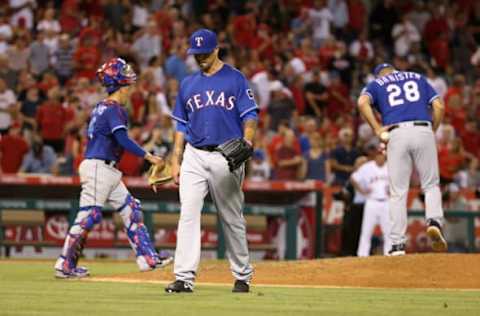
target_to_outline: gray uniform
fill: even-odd
[[[201,250],[201,242],[200,219],[205,197],[209,192],[219,214],[219,218],[222,222],[225,236],[228,257],[233,275],[237,280],[250,281],[253,273],[253,269],[249,262],[249,256],[246,235],[246,224],[242,212],[244,197],[241,187],[244,176],[244,167],[239,168],[232,173],[229,170],[227,162],[220,152],[200,150],[187,143],[180,172],[180,185],[179,189],[181,206],[181,213],[178,227],[174,271],[177,279],[193,283],[199,263]]]
[[[431,126],[414,126],[412,122],[399,123],[399,127],[390,132],[390,138],[387,148],[387,160],[390,182],[390,217],[392,225],[391,230],[391,234],[392,244],[396,244],[405,243],[406,239],[405,237],[407,226],[407,217],[406,206],[411,174],[414,166],[419,174],[421,183],[421,188],[425,195],[426,218],[435,220],[441,224],[443,220],[443,211],[441,201],[441,193],[439,187],[439,173],[437,151],[434,134]]]

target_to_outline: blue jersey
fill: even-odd
[[[104,100],[96,105],[91,114],[88,129],[88,140],[85,158],[90,159],[97,159],[119,161],[123,153],[123,149],[115,139],[113,133],[119,129],[127,129],[128,121],[128,115],[124,107],[112,100]]]
[[[185,138],[187,142],[196,147],[211,145],[218,145],[230,139],[243,137],[242,118],[253,111],[259,111],[252,92],[248,86],[248,82],[242,73],[228,64],[224,64],[220,70],[209,77],[200,71],[185,78],[181,83],[172,117],[177,121],[186,125]]]
[[[367,95],[375,109],[381,114],[383,125],[388,125],[401,122],[418,120],[425,121],[432,121],[431,110],[431,102],[439,96],[433,88],[422,75],[412,72],[401,72],[397,71],[390,74],[383,76],[372,81],[364,88],[361,94]]]

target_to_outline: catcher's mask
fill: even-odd
[[[97,77],[102,84],[110,95],[122,87],[130,85],[136,83],[136,74],[131,66],[122,59],[120,58],[112,58],[101,66],[96,73]]]

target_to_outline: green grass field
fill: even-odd
[[[141,284],[105,282],[86,282],[70,280],[57,280],[53,278],[52,261],[20,261],[0,260],[0,315],[158,315],[223,315],[273,315],[277,316],[290,315],[387,315],[391,316],[422,315],[480,315],[480,291],[431,290],[327,288],[323,289],[311,288],[253,287],[250,294],[232,294],[231,287],[219,286],[197,286],[194,294],[165,294],[161,284]],[[105,276],[136,271],[136,265],[132,262],[89,262],[89,267],[95,276]]]

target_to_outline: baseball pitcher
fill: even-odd
[[[181,211],[178,225],[174,269],[176,281],[166,287],[166,292],[192,292],[200,257],[201,249],[200,218],[205,196],[209,193],[215,205],[223,225],[230,264],[235,281],[233,292],[248,292],[253,270],[249,262],[249,255],[246,236],[246,224],[242,212],[244,197],[241,189],[244,176],[244,162],[253,154],[252,143],[256,129],[258,108],[246,79],[242,73],[219,59],[216,33],[206,29],[199,29],[191,35],[188,53],[193,54],[201,70],[185,78],[181,83],[172,117],[176,122],[176,131],[174,148],[172,158],[172,173],[175,182],[179,184]]]
[[[447,251],[447,244],[442,232],[443,218],[441,195],[439,187],[439,174],[437,150],[434,134],[444,116],[444,106],[439,96],[422,75],[412,72],[397,71],[391,64],[380,64],[374,68],[375,80],[371,81],[363,90],[358,100],[359,110],[381,141],[387,144],[387,164],[389,176],[390,190],[389,207],[391,226],[391,237],[392,247],[390,251],[390,255],[405,255],[405,249],[407,222],[407,199],[412,169],[414,165],[419,174],[421,182],[421,188],[425,195],[427,234],[432,242],[433,251]],[[382,118],[382,126],[376,119],[372,107],[379,112]]]
[[[163,160],[146,152],[127,136],[127,121],[128,115],[124,107],[130,95],[130,87],[136,82],[136,75],[130,65],[120,58],[113,58],[99,68],[97,76],[109,94],[107,98],[96,105],[91,114],[88,129],[88,141],[84,159],[79,167],[79,172],[81,184],[80,207],[75,220],[66,237],[62,252],[55,265],[55,277],[60,278],[78,278],[88,276],[89,272],[86,268],[77,266],[78,259],[81,254],[89,232],[102,218],[102,208],[106,202],[113,206],[122,217],[130,244],[136,254],[136,261],[141,271],[146,271],[163,266],[174,260],[170,257],[160,258],[153,246],[144,223],[140,202],[131,195],[122,181],[122,173],[115,167],[125,150],[129,151],[138,156],[146,159],[151,163],[159,166],[164,164]]]

